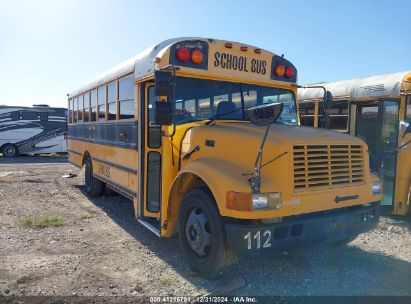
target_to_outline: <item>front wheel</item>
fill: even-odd
[[[191,269],[202,276],[210,278],[216,276],[221,269],[231,264],[235,261],[236,257],[232,251],[227,248],[224,239],[223,228],[220,216],[213,200],[210,195],[201,189],[192,189],[184,197],[180,208],[179,227],[179,240],[182,250]]]
[[[98,179],[94,177],[93,172],[92,162],[91,158],[87,158],[86,162],[85,163],[85,187],[87,194],[93,197],[101,195],[103,191],[103,182]]]
[[[18,155],[18,149],[15,145],[11,144],[8,144],[4,146],[2,150],[4,151],[2,151],[4,155],[4,156],[9,157],[14,157]]]

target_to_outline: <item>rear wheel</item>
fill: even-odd
[[[4,156],[9,157],[14,157],[18,155],[18,149],[15,145],[11,144],[7,144],[3,147],[2,151]]]
[[[222,223],[214,201],[206,192],[201,189],[193,189],[184,196],[180,210],[179,225],[179,239],[180,245],[191,269],[196,272],[205,277],[213,277],[217,275],[221,269],[233,263],[237,259],[232,251],[227,248],[225,243]]]
[[[85,163],[85,186],[87,194],[93,197],[101,195],[103,191],[103,182],[98,179],[94,177],[93,172],[92,162],[91,158],[87,158],[86,162]]]

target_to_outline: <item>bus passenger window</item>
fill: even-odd
[[[108,115],[108,119],[111,120],[116,120],[117,108],[116,83],[114,80],[107,85],[107,101],[108,107],[107,105]]]
[[[40,121],[48,121],[48,113],[46,112],[40,112],[39,115]]]
[[[243,90],[244,106],[246,108],[247,108],[251,106],[255,105],[255,102],[257,98],[257,92],[254,90],[245,90],[244,92]]]
[[[130,119],[135,117],[134,112],[134,75],[130,75],[126,76],[119,80],[119,119]]]
[[[69,123],[73,122],[71,121],[72,117],[72,99],[69,99],[68,104],[68,123]]]
[[[81,96],[78,96],[78,103],[79,107],[78,112],[78,120],[79,122],[83,122],[83,111],[84,107],[83,102],[83,95],[79,95]]]
[[[299,105],[299,109],[300,119],[301,125],[313,127],[314,125],[314,118],[315,114],[314,106],[315,106],[314,102],[302,102],[300,101]]]
[[[73,107],[73,122],[76,123],[77,123],[78,113],[78,97],[75,97],[73,100],[74,104]]]
[[[102,86],[98,88],[98,120],[105,120],[106,106],[106,86]]]
[[[90,99],[91,109],[91,114],[90,112],[91,117],[90,121],[96,121],[97,109],[97,89],[95,89],[91,91]]]
[[[22,114],[22,118],[20,119],[25,120],[38,120],[38,114],[37,112],[23,111]]]
[[[209,97],[204,99],[199,99],[198,104],[198,117],[203,118],[207,118],[211,116],[212,116],[211,102]]]
[[[368,106],[358,107],[357,110],[358,111],[357,115],[356,136],[364,140],[368,145],[370,153],[375,153],[377,147],[378,135],[376,131],[378,128],[378,105],[374,106]]]
[[[340,101],[335,101],[332,106],[331,108],[326,110],[329,115],[329,119],[330,123],[329,125],[329,129],[339,130],[340,131],[347,131],[348,129],[348,100],[342,100]]]
[[[11,120],[13,121],[20,120],[20,112],[18,111],[13,111],[15,112],[11,112]]]
[[[196,101],[193,99],[189,100],[186,100],[184,103],[183,113],[182,114],[186,116],[184,117],[188,117],[188,120],[191,117],[195,117],[196,115]]]
[[[89,92],[85,93],[84,92],[83,99],[84,109],[83,116],[84,114],[83,121],[85,122],[89,122],[90,114],[90,97]]]
[[[228,98],[228,94],[224,94],[226,95],[222,95],[214,96],[213,108],[213,112],[215,116],[217,110],[218,104],[222,101],[226,101],[230,100]]]

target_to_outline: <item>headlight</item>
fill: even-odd
[[[381,182],[379,181],[375,181],[377,182],[373,182],[372,185],[372,195],[376,195],[381,193]]]
[[[252,194],[252,210],[265,209],[280,209],[282,204],[281,195],[282,194],[278,192],[276,193],[270,193]]]

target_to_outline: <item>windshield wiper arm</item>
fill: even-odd
[[[209,125],[210,124],[216,120],[218,118],[224,117],[226,115],[234,113],[241,109],[243,109],[243,107],[239,107],[234,110],[229,112],[223,113],[219,115],[215,115],[208,120],[205,124],[205,125]]]

